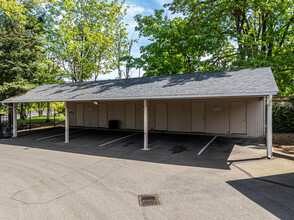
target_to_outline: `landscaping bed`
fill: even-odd
[[[294,155],[294,133],[273,133],[273,144],[274,150],[280,152],[288,154]]]
[[[46,127],[56,126],[60,126],[64,124],[65,118],[64,116],[55,116],[55,118],[54,120],[54,116],[50,116],[50,121],[48,122],[46,122],[47,118],[47,116],[43,116],[39,117],[32,117],[30,121],[30,118],[26,118],[25,120],[18,119],[17,121],[18,125],[18,130],[22,130],[24,129]],[[55,122],[53,121],[55,120]]]

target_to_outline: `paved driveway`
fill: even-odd
[[[98,146],[113,140],[133,133],[127,132],[88,130],[72,130],[70,145],[63,143],[63,136],[53,136],[62,133],[62,129],[35,131],[28,135],[23,134],[17,139],[0,139],[0,219],[137,219],[279,219],[294,219],[294,161],[276,158],[270,160],[264,159],[265,149],[257,140],[247,140],[227,138],[218,138],[199,158],[196,153],[213,137],[205,136],[173,135],[163,134],[150,134],[150,151],[141,151],[143,142],[141,133],[101,147]],[[151,193],[158,194],[161,205],[157,206],[141,207],[138,202],[138,195]],[[187,146],[187,151],[173,154],[169,149],[175,145]]]

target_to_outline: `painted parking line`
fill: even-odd
[[[99,147],[103,147],[104,146],[115,142],[129,137],[142,133],[143,132],[138,132],[136,133],[122,137],[108,142],[103,144],[99,145]]]
[[[216,137],[212,138],[212,140],[207,143],[198,153],[198,156],[200,156],[203,151],[215,140],[218,136],[214,136]]]
[[[62,134],[58,134],[45,137],[36,139],[36,141],[39,141],[52,138],[65,135],[65,133],[60,133]],[[68,133],[70,134],[78,132],[85,130],[84,128],[83,130],[79,130],[70,132]]]

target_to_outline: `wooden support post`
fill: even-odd
[[[272,156],[272,95],[270,95],[267,100],[267,158],[269,158],[269,160]]]
[[[68,104],[69,103],[65,102],[65,143],[69,143],[69,117]]]
[[[148,148],[148,102],[145,98],[144,103],[144,146],[143,150],[150,150],[150,148]]]

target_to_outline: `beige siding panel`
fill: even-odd
[[[96,106],[96,119],[97,117],[96,123],[96,127],[99,127],[99,105],[101,104],[97,105]]]
[[[136,129],[141,130],[143,130],[144,125],[143,108],[143,101],[140,101],[136,103]]]
[[[263,100],[259,100],[258,98],[254,99],[250,99],[247,104],[247,135],[258,136],[264,136],[264,104]]]
[[[229,102],[226,100],[220,100],[216,101],[208,101],[206,107],[206,132],[209,133],[220,133],[222,134],[229,133]]]
[[[108,105],[108,120],[118,120],[119,122],[119,128],[121,129],[125,129],[125,103],[123,102],[109,102]]]
[[[84,103],[84,126],[87,127],[97,127],[98,116],[97,111],[97,105],[95,105],[92,103]]]
[[[83,109],[84,107],[83,111],[84,117],[83,115],[84,124],[83,122],[84,126],[85,127],[89,127],[89,123],[90,119],[89,113],[90,103],[83,103]]]
[[[76,115],[76,126],[84,126],[84,114],[83,111],[84,113],[83,109],[84,111],[83,107],[84,108],[82,103],[77,103],[76,106],[75,117]]]
[[[108,127],[108,105],[105,103],[100,103],[98,109],[99,107],[98,116],[99,114],[99,119],[98,124],[99,122],[99,127],[106,128]]]
[[[76,126],[75,123],[75,113],[76,115],[75,108],[75,104],[73,103],[68,103],[70,113],[69,114],[69,125],[72,126]]]
[[[229,99],[201,99],[179,100],[148,100],[149,126],[149,130],[163,130],[185,132],[228,133],[237,134],[246,134],[252,136],[264,136],[264,101],[258,98],[231,98]],[[142,130],[144,122],[143,117],[143,100],[141,101],[127,101],[121,102],[103,101],[97,106],[90,102],[69,102],[69,109],[75,112],[69,114],[70,120],[70,126],[101,127],[108,128],[108,120],[120,120],[120,129],[135,129]],[[234,112],[234,105],[241,105],[242,111],[238,113]],[[244,114],[244,104],[245,102],[246,120],[243,124]],[[244,132],[244,123],[246,128],[246,132]],[[125,109],[131,109],[128,111]],[[128,118],[132,118],[130,121]]]
[[[156,130],[167,130],[167,103],[156,103],[155,106],[155,123]]]
[[[182,101],[174,101],[172,102],[168,102],[168,128],[169,131],[176,131],[187,132],[191,132],[191,127],[190,112],[191,110],[190,105],[188,102]]]
[[[134,103],[130,104],[125,104],[125,109],[126,115],[125,119],[126,129],[135,129],[136,127],[136,104]]]
[[[192,118],[191,106],[191,102],[187,101],[185,101],[183,105],[183,131],[186,132],[191,132],[192,130],[192,126],[191,122]]]
[[[92,104],[88,110],[89,110],[90,119],[89,123],[89,127],[97,127],[98,123],[98,116],[97,112],[98,110],[98,106],[93,104],[92,102]]]
[[[195,132],[205,132],[205,103],[203,102],[194,102],[196,103],[192,103],[192,131]]]
[[[155,103],[153,102],[148,102],[148,123],[149,121],[148,126],[149,130],[153,130],[157,129],[155,127],[156,122],[155,124]],[[144,118],[143,119],[144,121]]]
[[[237,102],[231,102],[230,115],[230,133],[235,134],[245,134],[247,133],[246,112],[246,103],[245,101],[239,102],[239,101]]]
[[[182,119],[183,112],[183,108],[182,103],[176,102],[169,102],[168,105],[168,130],[171,131],[180,131],[182,127],[181,125],[182,123],[181,119]],[[158,111],[156,108],[156,112]],[[159,104],[157,105],[162,105],[160,104]]]

